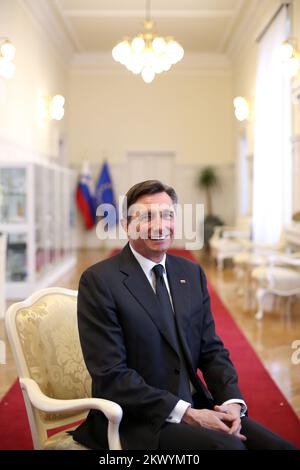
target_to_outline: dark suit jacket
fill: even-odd
[[[179,400],[178,393],[180,360],[162,319],[155,293],[128,245],[118,255],[91,266],[81,276],[78,295],[78,319],[80,339],[85,362],[92,378],[92,396],[113,400],[122,406],[124,415],[120,427],[120,437],[123,449],[154,449],[158,447],[159,432],[169,414]],[[208,408],[232,398],[242,398],[237,382],[237,374],[221,341],[215,332],[204,272],[199,265],[180,257],[167,255],[166,266],[171,293],[191,380],[197,392],[194,405],[199,408]],[[91,411],[86,420],[73,434],[74,439],[93,449],[103,449],[107,444],[106,435],[107,421],[101,412]],[[196,374],[198,367],[203,373],[208,390]]]

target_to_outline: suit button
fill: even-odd
[[[175,374],[178,375],[180,374],[180,369],[179,368],[175,368],[174,371]]]

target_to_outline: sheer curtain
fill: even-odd
[[[260,41],[259,46],[256,85],[254,140],[253,222],[253,237],[255,241],[266,243],[278,243],[283,225],[289,222],[291,217],[292,188],[291,145],[291,92],[290,80],[284,76],[281,59],[278,52],[280,44],[286,39],[287,9],[283,7]]]

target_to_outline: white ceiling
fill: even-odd
[[[228,43],[235,28],[240,14],[249,0],[151,0],[151,16],[155,23],[154,30],[163,36],[172,35],[181,43],[186,53],[213,54],[221,54],[226,53]],[[143,30],[143,21],[145,17],[146,0],[48,0],[49,4],[60,18],[66,33],[71,41],[75,53],[110,53],[114,45],[125,36],[133,36]]]

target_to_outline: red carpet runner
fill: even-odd
[[[211,286],[209,286],[213,311],[216,323],[216,328],[224,342],[230,351],[232,359],[239,373],[239,383],[249,409],[249,415],[269,428],[292,442],[300,449],[300,421],[287,401],[262,364],[260,360],[248,342]],[[32,444],[29,427],[21,393],[18,383],[16,382],[0,403],[0,449],[32,449]],[[169,252],[195,261],[192,254],[186,250],[173,250]]]

